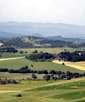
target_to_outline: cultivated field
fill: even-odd
[[[85,71],[85,61],[77,62],[72,62],[62,61],[54,60],[53,63],[60,64],[64,63],[66,67],[67,66],[72,67],[77,69]]]

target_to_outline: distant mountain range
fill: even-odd
[[[66,38],[81,38],[81,39],[85,38],[85,26],[81,26],[66,24],[62,24],[56,23],[58,24],[46,23],[24,23],[26,22],[22,23],[13,22],[10,22],[6,23],[0,23],[0,37],[12,37],[23,36],[28,35],[26,36],[32,35],[41,37],[40,36],[46,37],[47,36],[62,36]]]

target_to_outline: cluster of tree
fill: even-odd
[[[57,54],[53,54],[45,52],[38,52],[36,49],[33,53],[25,57],[28,59],[35,61],[50,61],[56,58],[59,60],[72,61],[74,62],[79,61],[85,61],[85,51],[77,51],[71,52],[67,51],[61,52],[60,53],[56,55]]]
[[[72,61],[74,62],[79,61],[85,61],[85,51],[76,51],[72,52],[62,52],[57,55],[57,57],[59,60]]]
[[[2,53],[4,52],[15,53],[19,51],[13,47],[0,47],[0,52],[2,52]]]
[[[81,47],[81,45],[79,46],[80,45],[73,42],[75,41],[69,41],[68,39],[68,41],[56,39],[44,39],[40,41],[40,44],[43,44],[43,42],[49,45],[46,47],[66,47],[77,48]]]
[[[20,82],[14,79],[0,79],[0,84],[18,84]]]
[[[64,79],[69,80],[73,78],[85,77],[85,73],[72,72],[68,71],[67,72],[52,70],[51,71],[45,70],[36,70],[29,68],[27,67],[29,66],[24,66],[26,67],[23,67],[19,69],[7,69],[9,70],[5,69],[1,70],[0,68],[1,73],[2,72],[17,73],[31,73],[32,75],[32,79],[37,79],[37,76],[39,74],[45,75],[43,76],[43,80],[44,79],[48,81],[48,80],[53,79],[53,80],[62,79],[63,80]],[[36,74],[37,74],[37,75],[36,75]]]
[[[38,53],[33,53],[25,57],[28,59],[36,61],[49,61],[57,57],[56,56],[56,55],[50,53],[44,52],[36,52]]]
[[[45,71],[41,71],[43,72],[39,71],[35,72],[37,73],[32,73],[32,79],[37,79],[37,77],[38,79],[37,74],[41,74],[39,73],[43,74],[43,79],[47,81],[52,80],[70,80],[74,78],[76,78],[85,77],[85,73],[80,73],[74,72],[74,73],[69,71],[65,72],[52,70],[48,72],[46,69]]]
[[[27,54],[29,52],[21,50],[18,52],[21,54]]]
[[[43,78],[46,80],[47,80],[47,81],[52,79],[53,80],[70,80],[74,78],[85,77],[85,73],[77,73],[75,72],[73,73],[69,71],[65,72],[59,71],[53,71],[55,70],[51,71],[50,70],[49,74],[45,74]]]
[[[13,73],[30,73],[31,69],[28,68],[28,66],[24,66],[26,67],[23,67],[19,69],[14,69],[4,68],[0,68],[0,72],[4,72]]]

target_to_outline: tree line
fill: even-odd
[[[23,66],[25,67],[21,67],[20,69],[13,69],[3,68],[1,69],[0,67],[0,72],[4,72],[13,73],[23,73],[23,74],[27,73],[31,73],[32,75],[32,79],[37,79],[38,78],[37,75],[42,74],[43,75],[43,79],[48,80],[46,81],[51,80],[66,80],[64,79],[69,80],[73,78],[85,77],[85,72],[81,73],[75,72],[65,71],[67,72],[62,71],[50,70],[51,71],[45,70],[36,70],[32,69],[27,66]]]
[[[44,52],[40,51],[42,52],[38,52],[36,49],[33,53],[26,56],[26,59],[29,59],[35,61],[48,61],[52,60],[56,58],[56,56],[57,55],[53,54],[46,52]]]
[[[85,51],[78,51],[70,52],[66,51],[68,52],[62,52],[57,55],[57,59],[68,61],[73,61],[74,62],[81,61],[85,61]]]
[[[35,61],[51,61],[55,59],[59,60],[70,61],[74,62],[81,61],[85,61],[85,51],[73,51],[75,52],[65,51],[61,52],[58,54],[54,54],[46,52],[41,52],[43,51],[39,52],[36,50],[34,52],[26,56],[26,60],[27,59]]]

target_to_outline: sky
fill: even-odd
[[[85,0],[0,0],[0,22],[34,22],[51,23],[63,23],[72,24],[81,25],[85,25]]]

